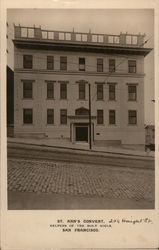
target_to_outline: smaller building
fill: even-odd
[[[147,125],[145,128],[145,142],[146,148],[150,148],[151,150],[155,150],[155,126],[153,125]]]

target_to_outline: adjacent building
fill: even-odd
[[[7,136],[13,136],[14,119],[14,73],[12,69],[11,69],[8,65],[6,70],[7,72],[7,80],[6,78],[7,86]]]
[[[14,133],[15,137],[47,137],[57,139],[69,140],[73,143],[81,142],[88,142],[90,135],[93,144],[105,145],[116,144],[122,144],[145,145],[144,117],[144,57],[152,50],[148,48],[144,48],[144,35],[138,34],[139,35],[125,34],[114,35],[87,33],[43,30],[36,27],[27,27],[15,26],[14,49]],[[91,134],[89,130],[89,100],[91,103]],[[90,97],[89,94],[89,85],[90,87]]]
[[[153,125],[146,125],[145,128],[145,144],[146,148],[150,148],[152,150],[156,149],[155,148],[155,126]]]

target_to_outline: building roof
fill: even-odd
[[[145,56],[153,49],[149,48],[144,48],[144,43],[145,45],[144,39],[145,35],[138,34],[138,35],[123,33],[118,34],[120,35],[97,34],[89,32],[90,33],[85,33],[65,31],[58,31],[42,30],[41,28],[31,27],[27,27],[15,26],[15,36],[13,41],[15,46],[19,48],[23,48],[43,50],[51,50],[74,51],[78,51],[98,53],[113,54],[121,54],[128,55],[126,54],[135,55],[140,55]]]

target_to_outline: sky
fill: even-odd
[[[33,8],[35,9],[8,9],[7,14],[7,21],[9,26],[7,30],[8,38],[7,49],[8,47],[8,64],[13,70],[14,66],[13,62],[14,54],[13,45],[12,41],[14,34],[14,25],[29,26],[40,26],[44,29],[56,30],[63,31],[70,31],[74,30],[80,32],[89,32],[89,30],[95,33],[116,34],[116,35],[127,32],[131,34],[136,34],[140,33],[146,35],[145,39],[148,40],[144,47],[154,48],[154,14],[152,9],[39,9]],[[154,54],[153,49],[145,58],[145,103],[145,124],[154,124],[154,102],[151,101],[154,99]]]

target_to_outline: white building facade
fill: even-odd
[[[101,145],[124,144],[145,145],[144,117],[144,57],[152,50],[143,47],[144,41],[144,36],[140,35],[135,35],[121,34],[117,36],[100,34],[67,32],[55,31],[45,31],[40,28],[32,28],[15,26],[14,51],[15,55],[14,70],[14,82],[15,86],[14,93],[14,137],[46,137],[71,141],[72,143],[81,142],[88,142],[90,137],[89,131],[91,122],[91,136],[92,144]],[[91,104],[91,121],[89,119],[89,100]],[[89,84],[90,86],[90,97],[89,94]]]

